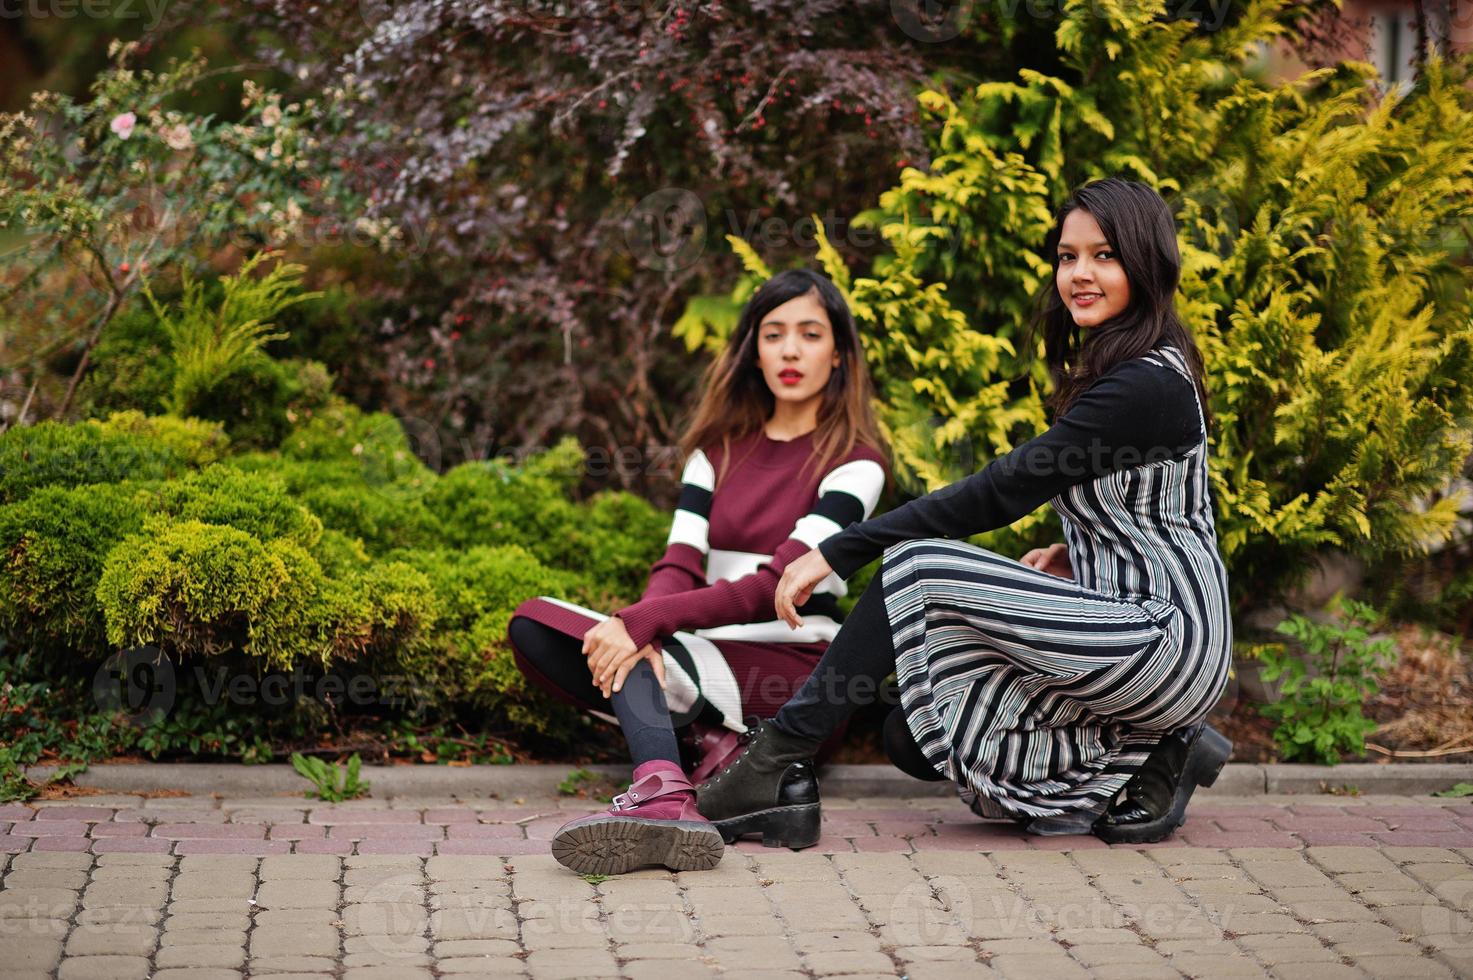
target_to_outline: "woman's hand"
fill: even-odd
[[[605,698],[620,690],[624,680],[640,659],[649,659],[662,690],[665,686],[664,663],[662,654],[650,643],[637,651],[622,620],[615,616],[611,616],[584,634],[583,651],[587,659],[594,685],[600,688]]]
[[[803,624],[796,610],[798,606],[808,601],[817,585],[834,571],[818,549],[814,548],[787,565],[775,591],[774,602],[777,616],[795,630]]]
[[[1062,543],[1057,543],[1045,548],[1031,550],[1022,557],[1021,563],[1025,565],[1059,577],[1072,580],[1074,576],[1066,545]]]

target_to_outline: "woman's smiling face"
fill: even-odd
[[[1080,207],[1066,215],[1057,248],[1056,285],[1061,299],[1076,323],[1082,328],[1097,326],[1124,311],[1130,302],[1130,285],[1123,266],[1092,215]]]

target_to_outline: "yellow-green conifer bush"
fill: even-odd
[[[233,361],[249,361],[260,374],[277,364],[258,342],[269,317],[296,297],[302,270],[288,266],[289,276],[228,277],[223,286],[194,284],[183,292],[177,313],[154,301],[153,314],[170,323],[169,357],[197,363],[190,374],[173,373],[174,397],[162,400],[160,385],[120,389],[107,419],[19,426],[0,432],[0,645],[57,677],[88,678],[113,652],[136,647],[156,647],[191,678],[204,671],[338,673],[413,697],[409,703],[381,705],[388,720],[413,711],[417,722],[467,724],[502,737],[519,733],[567,739],[575,719],[524,680],[511,657],[505,631],[513,609],[528,597],[546,594],[613,610],[636,599],[668,530],[670,516],[629,493],[604,491],[581,503],[572,499],[588,465],[573,438],[523,459],[467,462],[441,475],[419,457],[436,455],[424,428],[381,412],[367,412],[331,394],[331,376],[322,376],[313,396],[285,406],[270,393],[235,407],[240,417],[278,417],[288,431],[260,448],[268,431],[188,416]],[[310,726],[320,722],[322,705],[299,703],[285,713]],[[181,690],[181,718],[200,708]]]
[[[1164,4],[1066,0],[1055,34],[1061,69],[1053,76],[1030,70],[962,92],[926,91],[919,100],[933,122],[929,168],[908,168],[867,219],[879,228],[890,248],[865,276],[851,277],[830,251],[818,257],[848,294],[866,333],[867,354],[882,386],[881,408],[893,433],[898,465],[931,490],[975,470],[1043,429],[1041,351],[1020,350],[1035,295],[1051,286],[1051,267],[1039,253],[1056,209],[1073,186],[1114,174],[1152,182],[1175,208],[1185,258],[1179,309],[1203,348],[1217,426],[1212,436],[1212,484],[1221,541],[1238,604],[1279,595],[1304,577],[1318,551],[1335,547],[1369,559],[1426,549],[1453,532],[1457,498],[1439,496],[1469,457],[1473,407],[1473,307],[1470,303],[1467,220],[1473,213],[1473,108],[1468,63],[1429,62],[1419,83],[1404,95],[1385,95],[1370,66],[1346,63],[1281,83],[1260,77],[1259,48],[1288,33],[1303,9],[1284,0],[1257,0],[1218,32],[1164,18]],[[1012,550],[1056,535],[1036,517],[979,541]]]

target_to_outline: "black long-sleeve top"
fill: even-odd
[[[1203,439],[1193,383],[1172,368],[1136,357],[1118,364],[1093,382],[1048,430],[993,461],[979,472],[864,522],[855,522],[820,543],[819,549],[833,570],[844,579],[882,554],[890,544],[921,538],[963,538],[1010,524],[1071,487],[1115,471],[1184,455]]]

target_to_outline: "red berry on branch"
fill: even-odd
[[[125,275],[131,271],[131,265],[127,262],[122,262],[118,266],[118,270]]]

